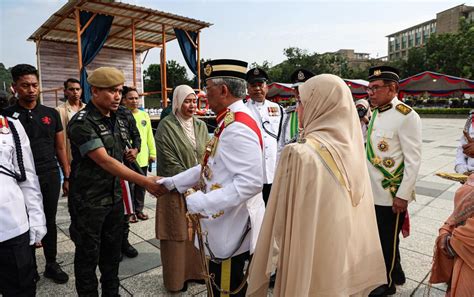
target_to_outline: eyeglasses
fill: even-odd
[[[387,87],[389,87],[389,85],[383,85],[381,86],[376,86],[370,87],[366,87],[365,90],[368,94],[370,92],[374,93],[378,91],[380,89]]]

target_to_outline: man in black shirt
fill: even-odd
[[[63,185],[63,191],[67,194],[69,186],[68,182],[70,171],[70,167],[67,161],[66,151],[64,143],[64,132],[58,112],[54,109],[41,105],[38,101],[39,90],[38,75],[36,68],[26,64],[18,64],[11,69],[13,81],[12,85],[18,97],[18,102],[6,110],[14,118],[20,120],[29,138],[33,154],[36,172],[39,179],[43,201],[44,211],[46,218],[47,235],[42,239],[42,244],[46,261],[44,276],[51,279],[57,283],[67,283],[68,275],[64,272],[56,261],[57,251],[57,239],[56,218],[57,208],[60,191],[60,177],[58,165],[58,160],[62,168],[65,181]]]

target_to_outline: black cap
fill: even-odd
[[[293,83],[293,87],[297,87],[315,75],[314,73],[308,70],[302,68],[296,70],[292,73],[290,78],[292,83]]]
[[[246,81],[251,84],[257,82],[265,82],[268,80],[268,76],[266,72],[262,69],[257,67],[257,68],[250,69],[246,74]]]
[[[393,81],[398,83],[400,79],[399,76],[399,70],[393,67],[389,66],[374,66],[376,67],[371,67],[369,70],[369,75],[368,79],[369,81],[382,80],[386,80]]]
[[[248,63],[243,61],[238,60],[224,59],[219,59],[217,60],[213,60],[206,62],[203,66],[205,77],[205,79],[224,77],[231,77],[236,78],[245,79],[247,68]]]

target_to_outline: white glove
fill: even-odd
[[[30,227],[29,233],[30,237],[30,241],[29,244],[32,245],[36,243],[40,243],[43,237],[46,235],[47,231],[46,226],[36,226],[34,227]]]
[[[170,177],[166,178],[162,178],[157,181],[157,183],[163,185],[170,191],[174,189],[175,189],[175,185],[172,178]]]

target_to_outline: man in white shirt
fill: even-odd
[[[370,67],[369,74],[369,85],[367,89],[372,105],[376,107],[372,115],[367,134],[366,150],[369,174],[371,181],[380,240],[382,247],[387,273],[387,285],[380,286],[372,292],[370,296],[382,296],[395,294],[396,290],[395,285],[402,285],[406,280],[400,261],[399,244],[399,235],[407,213],[408,203],[414,200],[416,180],[421,163],[421,149],[422,145],[421,122],[419,115],[411,108],[397,99],[399,77],[398,72],[395,68],[387,66]]]
[[[463,131],[463,135],[460,140],[457,150],[455,165],[455,169],[456,173],[464,174],[468,175],[474,171],[474,156],[473,152],[474,144],[474,130],[473,113],[472,110],[466,122]]]
[[[36,268],[31,250],[31,245],[40,243],[46,232],[46,221],[43,209],[43,200],[30,146],[29,140],[23,127],[19,121],[0,115],[0,183],[2,187],[0,194],[0,295],[6,296],[35,296],[36,290],[36,284],[34,280]]]
[[[246,73],[247,88],[250,99],[246,103],[261,131],[263,139],[263,188],[262,193],[265,204],[267,204],[277,164],[278,146],[278,141],[281,135],[283,119],[283,108],[278,104],[266,99],[268,91],[267,83],[268,77],[267,73],[262,68],[253,68]]]
[[[245,96],[246,86],[245,78],[247,63],[242,61],[225,59],[206,62],[203,68],[206,79],[206,89],[210,107],[217,115],[218,127],[207,147],[202,163],[175,176],[161,179],[161,183],[169,190],[175,190],[185,194],[188,212],[203,215],[200,221],[204,234],[205,252],[209,259],[209,272],[215,275],[212,288],[215,297],[225,293],[234,296],[245,296],[246,286],[243,272],[245,263],[254,249],[264,214],[265,208],[261,193],[263,181],[262,158],[263,142],[260,129],[242,100]]]

